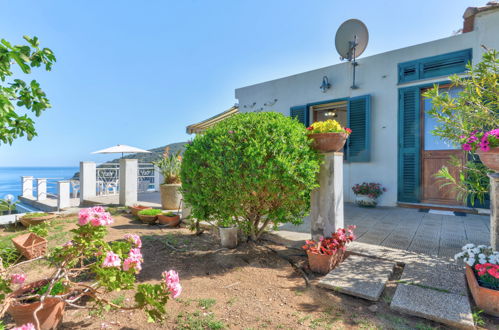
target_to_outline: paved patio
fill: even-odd
[[[482,244],[489,245],[489,217],[469,214],[458,216],[420,212],[416,209],[392,207],[362,208],[352,204],[345,203],[345,224],[350,225],[356,225],[357,242],[365,243],[441,257],[452,257],[467,243]],[[302,233],[310,233],[310,218],[306,217],[303,224],[299,226],[288,224],[281,226],[279,231]]]

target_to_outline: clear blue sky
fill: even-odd
[[[462,26],[462,15],[467,6],[482,6],[488,1],[440,0],[399,1],[279,0],[179,0],[175,1],[81,0],[18,0],[12,1],[0,0],[0,37],[19,44],[23,35],[38,36],[42,44],[55,52],[58,60],[52,72],[35,74],[54,106],[35,121],[39,135],[30,142],[23,138],[15,141],[12,146],[0,145],[0,166],[77,166],[80,160],[106,161],[110,156],[91,155],[90,152],[117,144],[127,144],[147,149],[186,140],[185,127],[226,109],[235,104],[234,89],[240,87],[329,65],[339,62],[333,43],[335,31],[345,19],[359,18],[369,27],[370,39],[365,56],[450,36]]]

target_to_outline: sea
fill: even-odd
[[[3,199],[6,195],[10,194],[14,195],[16,199],[20,195],[22,191],[21,176],[32,176],[35,178],[47,178],[47,192],[53,194],[57,193],[57,181],[61,180],[70,179],[74,176],[75,173],[79,171],[79,167],[0,167],[0,199]],[[36,180],[33,185],[36,186]]]

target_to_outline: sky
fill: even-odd
[[[148,149],[191,139],[185,132],[186,127],[225,110],[235,104],[234,89],[241,87],[339,63],[339,57],[334,47],[335,31],[344,20],[355,18],[362,20],[369,28],[369,43],[363,57],[446,37],[462,27],[462,15],[468,6],[483,6],[487,1],[444,0],[392,1],[359,0],[355,1],[321,0],[86,0],[0,0],[0,37],[16,44],[23,43],[22,35],[37,36],[43,47],[51,48],[58,59],[51,72],[38,71],[30,76],[18,75],[24,79],[37,79],[51,101],[52,107],[35,120],[38,135],[31,142],[22,137],[9,146],[0,143],[0,166],[78,166],[79,161],[103,162],[116,156],[90,154],[90,152],[118,144],[125,144]]]

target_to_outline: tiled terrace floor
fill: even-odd
[[[356,234],[359,242],[383,246],[436,256],[445,257],[452,257],[467,243],[484,244],[489,245],[489,217],[474,215],[458,216],[444,215],[420,212],[416,209],[400,208],[394,207],[362,208],[346,203],[345,208],[345,224],[350,225],[356,225]],[[310,218],[308,216],[302,225],[296,226],[288,224],[280,227],[280,230],[308,233],[310,232]]]

